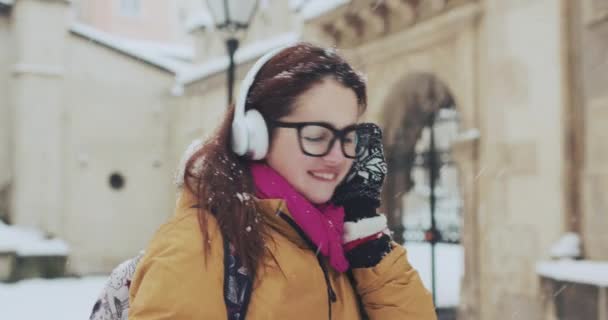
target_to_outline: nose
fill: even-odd
[[[340,140],[336,140],[331,149],[329,153],[323,157],[323,161],[324,160],[329,163],[334,165],[340,163],[346,159],[342,151],[341,143]]]

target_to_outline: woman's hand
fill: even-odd
[[[351,209],[347,214],[349,220],[354,221],[373,215],[375,216],[375,209],[379,207],[380,203],[380,196],[387,169],[386,162],[384,156],[382,141],[382,130],[376,124],[370,123],[362,123],[357,129],[358,142],[357,155],[352,167],[342,183],[337,187],[332,200],[335,204],[343,206],[347,209]],[[363,205],[364,209],[354,205],[358,204]]]
[[[374,267],[391,249],[390,238],[385,217],[376,213],[376,209],[380,206],[382,186],[387,172],[387,168],[382,145],[382,129],[373,123],[362,123],[357,130],[359,140],[358,145],[357,156],[351,169],[342,184],[337,187],[332,200],[335,204],[343,206],[345,210],[344,245],[347,257],[352,268]]]

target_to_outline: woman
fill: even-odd
[[[174,215],[155,235],[138,265],[130,287],[129,319],[225,319],[229,317],[255,319],[357,319],[367,316],[372,319],[436,319],[431,298],[406,258],[405,249],[391,241],[386,229],[386,218],[375,213],[386,168],[382,152],[380,130],[375,126],[357,124],[366,107],[366,87],[361,77],[336,52],[301,43],[270,53],[260,59],[242,82],[240,96],[214,136],[189,158],[185,167],[184,184]],[[237,264],[241,279],[252,279],[252,287],[246,283],[230,299],[224,292],[226,269]],[[224,241],[229,243],[235,259],[226,259]]]

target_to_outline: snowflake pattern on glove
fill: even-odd
[[[352,167],[346,176],[344,182],[337,187],[333,198],[333,202],[340,205],[355,198],[366,198],[375,202],[379,205],[382,186],[387,172],[387,167],[384,155],[382,140],[382,131],[380,127],[372,123],[362,123],[357,128],[358,145],[357,148],[357,155]]]

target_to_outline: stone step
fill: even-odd
[[[0,282],[15,282],[21,280],[35,278],[55,278],[65,276],[66,272],[67,256],[63,255],[18,256],[13,252],[0,252]]]

